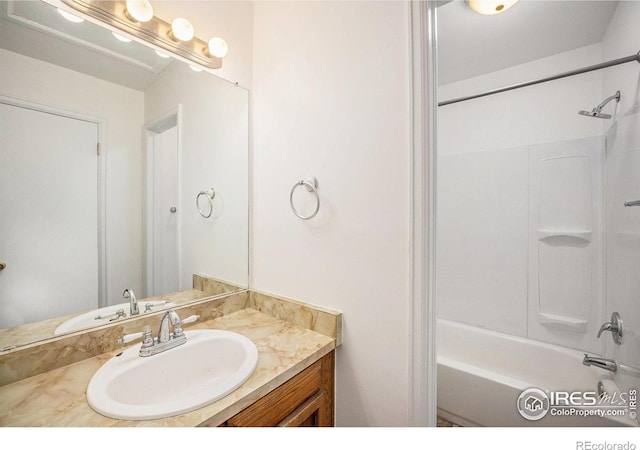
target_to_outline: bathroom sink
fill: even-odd
[[[123,310],[128,318],[131,304],[127,302],[94,310],[75,316],[59,325],[54,331],[54,335],[70,332],[107,324],[119,319],[117,316],[117,310]],[[165,309],[171,308],[177,305],[173,303],[164,301],[138,301],[140,315],[159,311]],[[152,307],[150,311],[144,312],[148,303]]]
[[[257,365],[258,351],[252,341],[239,334],[222,330],[196,330],[185,332],[187,343],[152,356],[144,357],[139,356],[140,345],[136,345],[113,357],[96,372],[89,383],[86,393],[89,405],[97,412],[111,418],[127,420],[146,420],[168,417],[192,411],[211,403],[229,394],[245,382],[253,373]]]

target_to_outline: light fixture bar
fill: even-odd
[[[176,54],[209,69],[217,69],[222,67],[222,59],[206,53],[207,43],[195,37],[187,42],[173,40],[168,36],[172,25],[154,16],[147,22],[133,22],[127,18],[125,14],[126,6],[124,1],[60,0],[65,4],[77,11],[106,23],[118,29],[169,52]]]

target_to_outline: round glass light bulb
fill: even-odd
[[[171,29],[172,33],[174,37],[182,41],[188,41],[192,39],[194,35],[194,29],[191,23],[187,19],[181,18],[177,18],[172,22]]]
[[[66,11],[61,9],[57,9],[58,13],[67,20],[74,23],[79,23],[84,22],[84,19],[74,15]]]
[[[131,42],[132,40],[115,32],[112,32],[113,36],[118,40],[122,42],[127,43]]]
[[[519,0],[467,0],[468,5],[475,11],[481,14],[486,15],[493,15],[498,14],[505,11],[513,6]]]
[[[215,38],[210,39],[208,43],[208,53],[218,58],[222,58],[226,56],[228,52],[228,45],[223,39],[218,37],[213,37]]]
[[[130,17],[139,22],[147,22],[152,19],[153,15],[153,8],[148,0],[126,0],[126,12]]]

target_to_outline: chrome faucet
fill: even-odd
[[[133,290],[128,288],[124,290],[123,294],[123,298],[127,298],[130,299],[130,316],[132,316],[140,314],[138,304]]]
[[[601,334],[605,331],[609,331],[612,333],[612,337],[615,343],[619,345],[622,344],[623,330],[623,325],[622,321],[618,312],[613,312],[611,317],[611,321],[603,324],[599,330],[597,334],[597,338],[600,338]]]
[[[612,372],[616,372],[618,366],[615,360],[597,357],[595,356],[590,356],[586,353],[584,354],[583,363],[586,366],[594,366]]]
[[[141,357],[152,356],[185,343],[187,339],[182,328],[182,322],[177,313],[173,310],[169,310],[162,317],[158,334],[158,337],[154,339],[150,328],[146,329],[143,334],[143,342],[139,353]],[[173,327],[173,333],[170,333],[170,327]]]

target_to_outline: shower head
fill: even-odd
[[[612,116],[608,114],[601,113],[595,110],[597,109],[595,108],[591,111],[580,110],[578,113],[579,114],[591,117],[599,118],[604,119],[610,119]]]
[[[604,119],[611,119],[612,115],[602,113],[601,111],[606,104],[615,99],[619,103],[621,95],[619,90],[613,95],[606,99],[591,111],[580,110],[578,113],[579,114],[591,117],[599,118]]]

